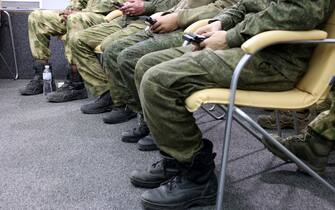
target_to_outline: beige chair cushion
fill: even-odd
[[[114,19],[123,15],[123,12],[119,10],[115,10],[111,12],[106,16],[105,17],[104,19],[108,22],[112,21]]]
[[[207,25],[209,20],[211,19],[203,19],[205,20],[201,20],[196,22],[192,24],[184,30],[184,33],[195,33],[196,30],[203,26]]]
[[[277,44],[289,41],[315,40],[319,40],[327,38],[327,34],[325,31],[317,30],[313,30],[309,31],[302,31],[304,32],[298,31],[270,31],[264,32],[253,37],[246,41],[241,47],[245,53],[252,54],[254,54],[260,50],[270,45]]]
[[[101,49],[101,45],[98,45],[94,50],[95,53],[98,54],[102,54],[103,53]]]
[[[302,109],[310,106],[317,102],[318,98],[314,97],[310,94],[296,89],[292,89],[294,90],[279,92],[271,92],[253,91],[237,90],[235,103],[239,106],[262,108],[280,109],[295,110]],[[194,112],[198,109],[204,104],[229,104],[229,89],[214,88],[212,89],[207,89],[196,92],[186,99],[186,107],[190,112]],[[292,99],[294,100],[287,100]]]
[[[67,40],[66,39],[66,34],[59,36],[59,39],[63,41]]]

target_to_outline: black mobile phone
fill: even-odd
[[[192,42],[198,44],[199,44],[203,41],[209,37],[201,36],[203,35],[191,34],[184,34],[183,37],[184,40],[190,43]]]
[[[158,20],[153,19],[153,18],[149,16],[145,18],[145,23],[150,26],[155,24],[157,21]]]
[[[124,5],[119,2],[112,2],[112,4],[117,8],[119,8],[124,7],[122,6]]]

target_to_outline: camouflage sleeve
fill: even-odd
[[[71,0],[69,6],[66,8],[69,9],[81,10],[84,9],[86,7],[88,0]]]
[[[263,11],[256,13],[248,13],[245,17],[242,22],[240,22],[234,27],[227,31],[227,43],[229,47],[240,47],[242,43],[251,37],[262,32],[272,30],[307,30],[314,29],[326,20],[331,11],[333,0],[285,0],[281,1],[272,1]],[[245,14],[245,6],[240,6],[240,12]],[[222,20],[223,27],[226,21],[226,17],[220,20]],[[234,18],[233,21],[237,21]]]
[[[144,1],[144,8],[145,10],[144,15],[151,15],[155,13],[160,12],[166,11],[170,9],[179,3],[182,0],[154,0],[150,1]]]
[[[210,18],[212,18],[219,14],[222,10],[222,9],[233,6],[238,0],[218,0],[214,2],[213,3],[195,8],[185,9],[179,11],[178,14],[178,24],[180,28],[185,28],[195,22],[199,20]]]
[[[91,0],[87,3],[87,7],[82,11],[92,12],[100,14],[106,14],[116,9],[117,9],[112,2],[118,2],[123,3],[126,1],[124,0],[103,0],[91,1]]]

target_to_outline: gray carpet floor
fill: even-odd
[[[121,132],[132,128],[137,124],[136,120],[117,125],[107,125],[102,122],[103,115],[85,115],[80,113],[80,106],[92,99],[78,101],[60,104],[51,104],[46,102],[45,97],[41,95],[28,97],[23,97],[18,94],[18,88],[24,85],[27,81],[0,80],[0,209],[98,209],[133,210],[142,209],[139,200],[141,194],[144,190],[132,186],[128,179],[128,175],[133,169],[145,167],[159,158],[158,152],[142,152],[138,151],[135,144],[125,144],[120,141]],[[295,164],[285,164],[265,150],[262,145],[239,126],[234,124],[228,171],[227,187],[225,194],[225,208],[233,210],[246,209],[335,209],[335,199],[334,194],[309,176],[296,172]],[[202,111],[194,113],[198,123],[207,138],[214,142],[216,152],[220,154],[224,126],[222,122],[214,121]],[[334,164],[329,165],[325,177],[335,186],[335,171]],[[254,110],[246,110],[254,117],[261,112]],[[196,210],[214,209],[214,207],[192,208]],[[215,160],[219,165],[221,155]],[[335,158],[331,157],[333,163]]]

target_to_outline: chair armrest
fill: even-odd
[[[196,30],[203,26],[208,25],[208,21],[211,19],[203,19],[205,20],[201,20],[196,22],[192,24],[184,30],[184,33],[195,33]]]
[[[112,21],[114,19],[123,15],[123,12],[120,10],[115,10],[111,12],[106,16],[105,17],[104,19],[108,22]]]
[[[244,52],[250,54],[254,54],[260,50],[268,46],[281,43],[287,43],[296,41],[319,40],[321,40],[327,38],[327,32],[321,30],[301,31],[282,31],[276,30],[278,31],[269,31],[258,34],[254,36],[245,42],[243,43],[241,47]]]

